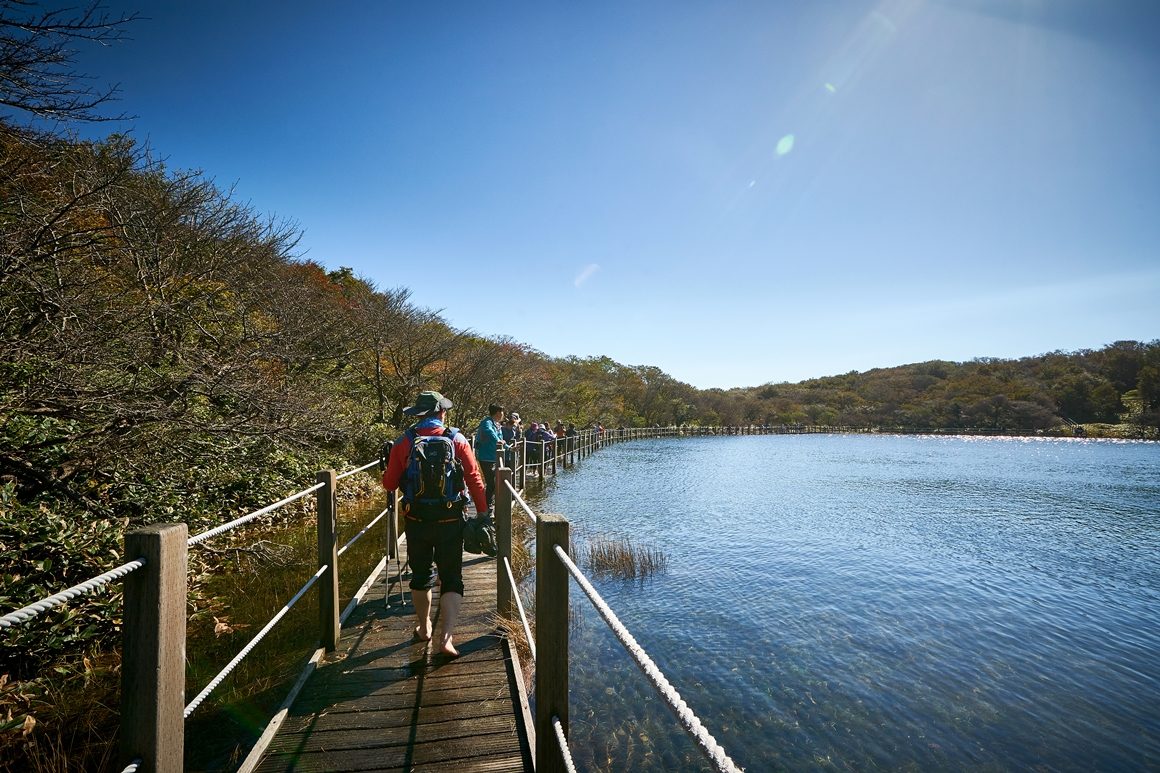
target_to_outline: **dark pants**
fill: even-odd
[[[460,508],[454,508],[447,512],[455,519],[442,522],[435,520],[413,520],[409,515],[406,519],[406,530],[408,558],[412,573],[410,588],[414,591],[429,591],[434,585],[433,562],[437,567],[441,585],[441,593],[465,593],[462,578],[463,523]]]
[[[495,476],[496,462],[480,461],[478,462],[485,484],[487,504],[490,508],[493,504],[496,479]]]

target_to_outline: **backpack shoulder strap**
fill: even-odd
[[[461,466],[462,464],[457,446],[457,439],[463,439],[462,435],[457,428],[452,427],[450,428],[445,428],[443,435],[451,441],[453,459],[456,466]]]

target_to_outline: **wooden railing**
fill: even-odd
[[[0,618],[0,628],[23,624],[43,612],[123,577],[123,600],[119,764],[129,773],[181,773],[183,766],[185,721],[291,609],[314,585],[318,586],[320,651],[333,651],[338,645],[342,622],[369,587],[365,585],[339,615],[338,561],[341,554],[395,508],[393,504],[339,549],[337,522],[337,481],[379,464],[377,460],[345,473],[328,470],[318,472],[316,484],[257,511],[189,538],[186,524],[157,524],[127,533],[124,538],[125,564],[98,577]],[[185,664],[187,620],[188,549],[241,526],[311,493],[316,496],[318,571],[190,703],[185,702]],[[386,519],[388,546],[396,530],[396,517]],[[386,563],[385,556],[374,574]]]

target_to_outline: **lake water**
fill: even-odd
[[[1132,771],[1160,769],[1160,444],[1034,439],[830,435],[669,439],[626,443],[601,451],[560,476],[536,501],[537,511],[564,513],[578,538],[618,535],[661,547],[669,559],[668,573],[642,583],[600,579],[595,585],[735,761],[749,770]],[[707,766],[575,584],[571,596],[584,615],[572,638],[572,746],[580,770],[703,770]]]

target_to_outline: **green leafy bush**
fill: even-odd
[[[105,518],[64,516],[47,503],[25,505],[16,500],[14,484],[8,483],[0,487],[0,609],[6,611],[21,607],[99,574],[122,562],[120,547],[124,524]],[[20,625],[7,630],[0,639],[0,672],[16,679],[33,677],[44,664],[56,662],[64,655],[81,651],[88,645],[112,634],[120,624],[120,584],[114,583],[105,589],[81,597],[70,603],[44,613],[35,625]]]

